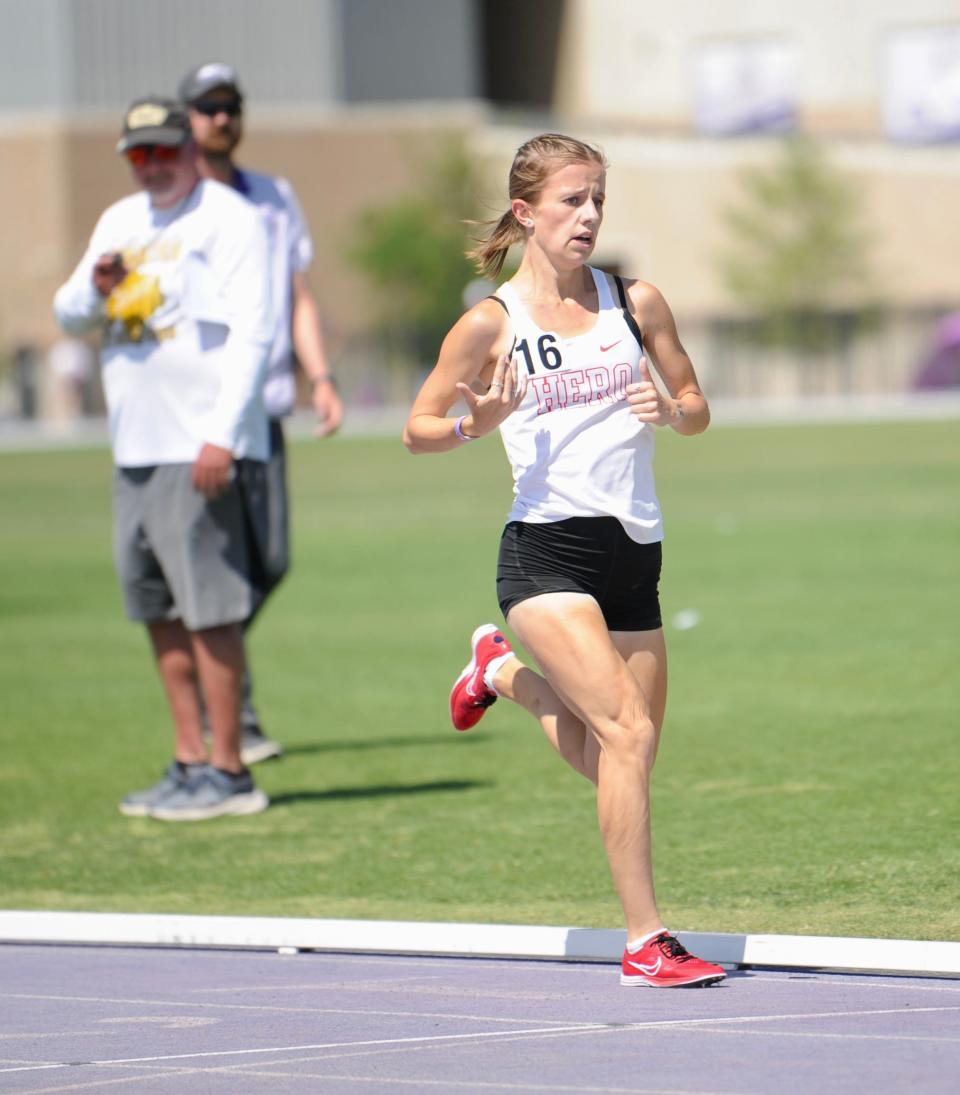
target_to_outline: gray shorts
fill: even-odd
[[[191,485],[191,464],[174,464],[140,468],[117,468],[114,477],[114,556],[128,617],[141,623],[180,618],[190,631],[245,621],[263,597],[262,569],[256,545],[265,534],[256,532],[266,518],[265,509],[256,504],[256,491],[251,499],[237,488],[236,481],[217,500],[209,501]],[[265,474],[265,465],[257,461],[240,461],[245,482],[252,483]]]

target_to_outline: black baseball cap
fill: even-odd
[[[182,105],[173,100],[148,95],[131,103],[124,116],[122,135],[116,150],[121,153],[139,145],[162,145],[176,147],[183,145],[191,136],[190,120]]]
[[[226,88],[232,90],[241,101],[242,95],[238,74],[235,69],[223,62],[214,61],[203,64],[189,71],[182,79],[178,91],[181,101],[189,105],[201,99],[211,91],[218,88]]]

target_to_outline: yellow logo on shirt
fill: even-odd
[[[163,296],[160,290],[159,279],[153,275],[144,275],[133,269],[112,291],[107,298],[105,307],[107,316],[112,320],[123,321],[127,335],[133,342],[139,342],[143,337],[146,322],[163,303]]]

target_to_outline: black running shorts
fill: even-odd
[[[662,553],[660,542],[641,544],[630,539],[619,521],[612,517],[575,517],[552,523],[511,522],[505,527],[500,544],[497,579],[497,597],[504,616],[519,602],[544,593],[569,592],[588,594],[596,600],[611,631],[642,631],[658,629],[662,624],[658,592]]]

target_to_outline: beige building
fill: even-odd
[[[740,170],[772,162],[778,133],[799,130],[822,138],[831,164],[858,187],[863,220],[872,235],[871,272],[890,313],[885,328],[855,348],[831,384],[893,390],[906,384],[938,315],[960,307],[956,257],[960,252],[960,8],[956,0],[915,0],[908,10],[890,0],[764,0],[671,0],[171,0],[160,9],[141,0],[0,0],[0,194],[5,212],[0,232],[0,352],[25,344],[43,352],[57,336],[49,306],[54,291],[77,261],[100,210],[131,188],[114,146],[123,106],[143,91],[170,92],[183,70],[202,58],[221,57],[239,68],[249,92],[244,162],[293,180],[318,245],[314,275],[338,350],[355,373],[370,366],[371,291],[345,258],[357,214],[416,186],[419,166],[441,133],[462,133],[485,170],[487,208],[502,208],[507,167],[518,143],[547,128],[567,130],[601,145],[611,163],[608,212],[596,260],[657,283],[669,299],[701,371],[721,389],[749,392],[770,383],[771,370],[734,369],[718,330],[740,307],[724,286],[715,258],[725,242],[724,211],[737,197]]]

